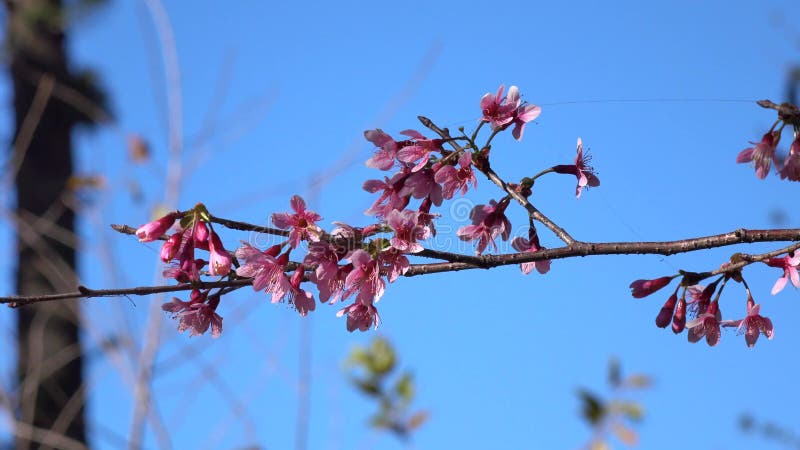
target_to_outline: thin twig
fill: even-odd
[[[566,231],[542,213],[534,206],[525,197],[510,186],[489,167],[480,167],[476,166],[476,168],[486,175],[489,180],[499,187],[523,206],[531,217],[544,225],[549,229],[561,240],[566,244],[572,244],[576,242]],[[440,128],[429,118],[422,116],[417,117],[423,125],[436,133],[443,139],[447,141],[457,151],[463,151],[463,149],[457,141],[450,136],[449,130]]]

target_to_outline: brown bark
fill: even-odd
[[[76,256],[74,244],[54,239],[48,229],[56,228],[71,234],[75,227],[75,213],[63,203],[67,182],[73,171],[71,136],[75,121],[74,109],[62,101],[50,96],[46,86],[68,83],[69,77],[61,1],[55,0],[5,0],[7,11],[7,41],[10,51],[10,74],[14,91],[15,136],[11,159],[17,164],[16,183],[17,250],[18,260],[16,279],[18,294],[52,293],[77,284],[75,269]],[[82,357],[79,335],[79,309],[74,302],[56,302],[18,309],[18,372],[19,404],[16,448],[60,448],[64,436],[80,443],[86,443]]]

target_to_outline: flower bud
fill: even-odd
[[[677,292],[671,295],[665,303],[661,309],[656,319],[656,325],[660,328],[665,328],[670,322],[673,316],[674,311],[677,300]]]
[[[655,292],[669,284],[673,277],[665,276],[651,280],[637,280],[631,283],[630,286],[633,298],[642,298]]]
[[[166,232],[174,223],[177,217],[177,212],[172,212],[156,220],[141,226],[134,232],[141,242],[150,242],[156,240],[166,233]]]

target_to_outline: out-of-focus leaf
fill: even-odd
[[[610,450],[611,448],[608,443],[604,440],[595,440],[591,442],[589,446],[590,450]]]
[[[146,140],[141,135],[135,134],[128,137],[127,143],[129,159],[135,163],[142,163],[148,161],[151,154],[150,147]]]
[[[643,407],[639,404],[635,402],[612,402],[610,409],[618,413],[623,415],[629,419],[633,421],[639,421],[643,418],[644,414]]]
[[[629,446],[636,446],[638,443],[638,436],[636,432],[623,424],[618,422],[612,424],[611,429],[614,434],[620,441]]]
[[[407,428],[412,431],[418,428],[424,424],[428,420],[429,414],[427,411],[422,410],[415,413],[411,416],[408,420]]]
[[[415,389],[413,381],[413,375],[409,372],[405,372],[402,377],[398,379],[395,385],[395,391],[402,401],[406,403],[410,403],[413,399],[415,393]]]
[[[361,366],[366,364],[368,358],[367,354],[363,348],[357,347],[352,350],[348,356],[346,363],[347,366]]]
[[[590,392],[585,390],[579,390],[578,395],[582,402],[582,416],[592,425],[596,425],[606,416],[606,408],[602,401],[597,396]]]
[[[621,370],[619,361],[615,358],[610,358],[608,365],[608,378],[609,384],[613,387],[618,387],[621,382]]]
[[[376,338],[372,343],[369,350],[370,358],[367,367],[370,371],[380,375],[384,375],[391,371],[394,367],[396,359],[394,350],[385,338]]]
[[[642,374],[634,374],[627,377],[623,383],[623,386],[630,388],[637,388],[641,389],[648,388],[652,385],[652,380],[649,376]]]
[[[366,380],[354,379],[353,382],[356,386],[361,392],[371,396],[376,396],[380,395],[380,388],[374,381],[370,380]]]
[[[92,175],[72,175],[67,181],[66,188],[72,192],[89,189],[94,190],[100,190],[106,187],[106,180],[104,176],[91,174]]]

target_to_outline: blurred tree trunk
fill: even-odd
[[[65,49],[64,16],[61,2],[57,0],[4,0],[7,11],[7,46],[10,52],[10,75],[13,85],[15,129],[11,169],[18,167],[15,180],[17,197],[16,216],[18,262],[16,280],[18,295],[44,294],[74,288],[76,284],[74,231],[75,213],[64,201],[67,183],[73,171],[71,136],[76,120],[68,105],[52,95],[63,83],[69,84],[69,69]],[[79,308],[75,302],[49,302],[18,310],[18,412],[16,432],[16,448],[64,448],[64,436],[80,443],[86,443],[84,412],[85,396],[83,384],[82,352],[79,336]]]

